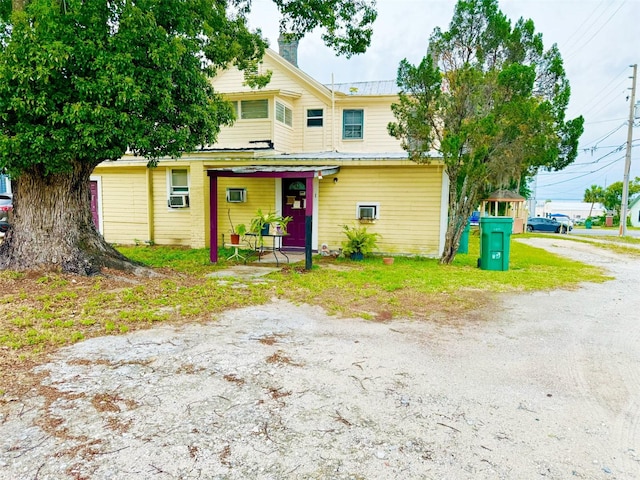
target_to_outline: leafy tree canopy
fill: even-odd
[[[58,0],[31,0],[22,10],[11,13],[11,1],[4,0],[0,5],[0,166],[15,178],[26,170],[36,169],[43,175],[71,171],[73,162],[85,162],[96,165],[102,161],[118,159],[127,151],[152,159],[164,156],[175,156],[204,144],[214,143],[219,127],[233,122],[232,108],[212,90],[210,79],[218,69],[234,64],[243,69],[254,65],[263,55],[266,44],[258,32],[250,31],[245,21],[252,1],[236,0],[225,2],[214,0],[120,0],[108,1]],[[371,40],[371,26],[377,14],[369,2],[342,0],[311,0],[295,1],[273,0],[283,14],[282,27],[298,37],[317,27],[326,27],[325,41],[339,52],[348,55],[363,52]]]
[[[520,19],[513,25],[499,9],[497,0],[458,0],[448,31],[435,30],[431,36],[426,57],[416,66],[403,59],[398,69],[397,82],[401,90],[399,102],[392,107],[397,121],[389,124],[389,132],[401,140],[411,159],[425,164],[435,156],[443,160],[450,181],[449,224],[442,261],[449,264],[453,259],[468,217],[486,193],[531,175],[541,168],[553,170],[561,169],[573,162],[577,154],[578,139],[583,130],[583,118],[565,121],[565,111],[569,102],[570,90],[559,51],[555,45],[545,51],[541,34],[536,33],[532,20]]]
[[[596,201],[602,203],[603,205],[608,211],[620,213],[622,204],[623,182],[621,181],[617,181],[604,188],[602,187],[592,186],[591,189],[596,187],[598,194]],[[628,190],[629,198],[629,202],[633,201],[635,195],[640,194],[640,177],[635,177],[635,179],[629,181]],[[585,202],[587,197],[587,196],[588,189],[585,193]]]

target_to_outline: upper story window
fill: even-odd
[[[259,100],[243,100],[235,104],[237,117],[241,119],[265,119],[269,117],[268,112],[268,99],[261,99]],[[239,105],[239,113],[237,110]]]
[[[307,127],[323,127],[323,109],[307,109]]]
[[[276,116],[276,120],[289,126],[292,126],[292,109],[280,102],[276,101],[275,106]]]
[[[343,139],[363,139],[363,128],[364,112],[361,108],[357,110],[343,110]]]

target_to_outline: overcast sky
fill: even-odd
[[[572,94],[567,117],[572,118],[582,114],[585,118],[585,130],[580,142],[580,153],[574,165],[561,172],[539,174],[535,191],[537,200],[582,200],[585,189],[594,184],[604,186],[623,179],[627,133],[633,70],[630,66],[640,61],[640,0],[500,0],[500,8],[513,23],[521,17],[533,19],[537,32],[542,32],[545,49],[556,43],[560,50],[572,89]],[[436,26],[447,31],[455,4],[455,0],[377,0],[379,16],[375,23],[372,44],[366,53],[349,59],[338,57],[322,43],[319,35],[314,33],[301,40],[298,52],[298,66],[318,81],[329,84],[333,75],[336,83],[395,79],[399,62],[404,58],[415,64],[424,57],[430,36]],[[254,9],[251,17],[252,27],[261,29],[273,49],[277,51],[278,13],[271,0],[254,0]],[[631,178],[640,177],[640,125],[637,119],[632,152]],[[640,98],[636,92],[636,103]]]

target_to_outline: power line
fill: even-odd
[[[565,183],[573,181],[591,174],[595,173],[604,169],[623,159],[624,159],[624,157],[620,157],[615,159],[611,162],[597,169],[587,173],[568,179],[544,185],[543,186],[543,187],[547,187]]]
[[[624,0],[619,6],[609,17],[605,22],[600,24],[600,27],[585,41],[580,41],[583,36],[590,30],[587,28],[581,30],[582,35],[575,41],[577,48],[573,51],[569,53],[566,57],[567,58],[571,57],[576,54],[587,45],[590,41],[594,39],[625,4],[627,0]],[[598,18],[592,23],[592,25],[596,23],[606,12],[606,10],[599,14]],[[602,3],[606,5],[606,1]]]
[[[600,142],[606,139],[612,135],[625,126],[626,126],[626,122],[621,124],[620,125],[604,135],[604,136],[598,139],[591,142],[589,142],[585,145],[588,145],[595,142],[596,146]]]

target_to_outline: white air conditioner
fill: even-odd
[[[189,194],[175,194],[169,196],[168,203],[169,208],[184,208],[189,206]]]

